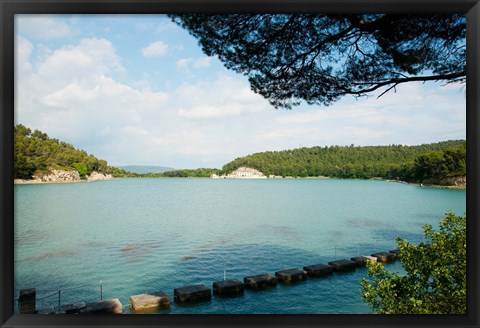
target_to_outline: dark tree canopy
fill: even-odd
[[[303,100],[310,104],[329,105],[345,95],[364,96],[378,90],[379,96],[395,88],[398,84],[413,81],[425,81],[464,82],[466,74],[466,19],[464,15],[400,15],[396,14],[380,15],[334,15],[288,14],[265,15],[233,14],[229,15],[170,15],[172,20],[186,29],[197,38],[204,52],[210,56],[217,56],[227,68],[248,76],[253,91],[262,95],[275,107],[291,108]]]

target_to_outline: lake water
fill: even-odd
[[[383,181],[320,179],[271,179],[255,180],[167,178],[163,179],[119,179],[89,183],[29,185],[15,185],[15,296],[23,288],[37,288],[38,308],[58,305],[58,290],[62,290],[61,304],[99,300],[101,280],[103,299],[119,298],[123,305],[129,305],[129,296],[147,292],[164,291],[172,298],[171,310],[161,310],[160,314],[207,313],[309,313],[370,313],[370,308],[360,297],[360,279],[366,276],[366,269],[314,279],[291,285],[278,284],[277,288],[264,291],[246,291],[242,297],[228,298],[212,297],[211,301],[185,306],[173,303],[173,288],[202,283],[211,288],[213,282],[231,278],[242,280],[244,276],[276,271],[393,249],[396,235],[415,243],[422,241],[422,225],[429,223],[435,226],[448,209],[462,216],[466,210],[466,192],[462,190],[436,189]],[[388,269],[401,271],[400,263],[388,264]]]

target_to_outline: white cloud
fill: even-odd
[[[152,43],[148,46],[144,48],[142,48],[142,53],[144,57],[160,57],[165,56],[168,52],[168,45],[165,43],[161,41],[157,41]]]
[[[116,81],[109,75],[121,68],[120,59],[109,41],[101,39],[84,39],[75,45],[62,48],[54,52],[40,63],[37,69],[23,79],[17,80],[17,93],[15,114],[17,122],[21,122],[30,126],[44,131],[55,137],[63,139],[79,147],[87,145],[97,145],[101,148],[103,144],[123,131],[122,129],[135,123],[140,124],[144,121],[150,122],[152,113],[168,101],[168,95],[163,92],[154,92],[150,90],[140,90],[123,83]]]
[[[56,87],[65,86],[70,80],[80,81],[93,75],[102,75],[111,73],[113,71],[123,71],[124,69],[121,64],[121,60],[116,53],[111,42],[107,40],[93,38],[91,39],[82,39],[76,46],[67,46],[55,51],[42,62],[38,65],[38,75],[45,79],[50,79],[50,83],[54,84]]]
[[[247,83],[238,79],[226,76],[222,76],[210,83],[206,82],[189,85],[184,85],[177,89],[175,97],[178,101],[178,115],[185,118],[195,120],[225,119],[237,117],[246,118],[253,114],[270,108],[266,100],[252,92]]]
[[[15,68],[16,74],[22,75],[31,71],[32,67],[30,63],[30,56],[32,52],[33,48],[33,44],[29,41],[21,36],[16,35],[15,42]]]
[[[182,58],[178,60],[177,59],[176,65],[178,69],[187,72],[189,71],[190,66],[197,69],[201,68],[205,68],[209,67],[213,58],[214,57],[198,57],[196,58],[190,57],[188,58]]]
[[[46,15],[40,14],[30,15],[26,15],[20,14],[17,19],[18,24],[16,25],[21,27],[19,32],[33,38],[44,39],[56,39],[68,36],[72,33],[70,26],[64,22],[57,19],[55,19],[53,15]]]

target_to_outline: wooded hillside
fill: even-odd
[[[35,173],[48,173],[49,169],[77,170],[81,176],[89,174],[93,171],[107,174],[111,174],[116,177],[129,175],[129,173],[123,170],[109,166],[107,162],[87,153],[83,150],[75,149],[72,145],[54,138],[50,138],[47,134],[37,130],[32,132],[31,129],[20,124],[14,127],[14,179],[31,179]]]
[[[465,175],[466,140],[452,140],[443,142],[413,146],[394,145],[386,146],[333,146],[304,148],[280,151],[270,151],[258,153],[238,158],[222,166],[222,173],[228,173],[242,166],[254,168],[268,175],[308,177],[313,176],[325,176],[343,178],[354,178],[367,179],[377,177],[389,179],[398,179],[408,181],[420,181],[431,177],[440,178],[450,176]]]

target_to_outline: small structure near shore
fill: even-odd
[[[211,300],[211,289],[207,288],[204,284],[197,284],[199,285],[194,285],[181,288],[174,289],[174,300],[177,302],[188,302],[206,300]]]
[[[267,177],[261,172],[255,169],[246,167],[239,167],[239,168],[235,170],[227,175],[217,176],[219,175],[213,174],[209,177],[213,178],[217,178],[238,179],[266,179]]]
[[[338,260],[329,262],[327,263],[333,267],[335,271],[341,272],[355,270],[356,266],[357,266],[356,262],[351,260],[344,259],[342,260]]]
[[[301,281],[307,279],[307,273],[303,270],[297,268],[293,268],[293,269],[284,270],[276,272],[275,271],[275,275],[281,282],[285,283],[289,283]]]
[[[385,263],[394,261],[396,258],[397,257],[395,253],[387,252],[381,252],[377,253],[371,254],[371,256],[376,257],[379,263],[380,262]]]
[[[135,295],[130,297],[130,306],[132,311],[136,312],[149,311],[164,308],[170,308],[170,299],[165,293],[161,292],[156,293]]]
[[[314,265],[304,266],[303,268],[307,273],[308,276],[316,277],[320,277],[332,274],[334,269],[332,266],[325,264],[318,264]]]
[[[372,261],[370,262],[376,263],[378,258],[371,256],[361,255],[363,256],[356,256],[351,258],[351,260],[356,262],[357,267],[365,267],[367,263],[367,261]]]
[[[262,289],[276,287],[277,283],[277,278],[268,274],[259,274],[261,275],[256,275],[252,276],[244,277],[245,288],[250,289]]]
[[[245,288],[244,283],[236,279],[232,279],[228,280],[220,281],[213,283],[213,293],[220,296],[231,296],[240,295],[244,294],[244,290]]]
[[[22,314],[32,314],[36,313],[36,290],[35,288],[31,288],[29,289],[25,289],[20,291],[19,296],[19,312]]]
[[[117,297],[116,299],[105,300],[94,302],[86,303],[84,308],[80,309],[79,314],[122,314],[123,310],[123,306]]]
[[[396,254],[397,258],[400,253],[400,250],[398,249],[393,249],[395,250],[391,250],[388,252]]]

